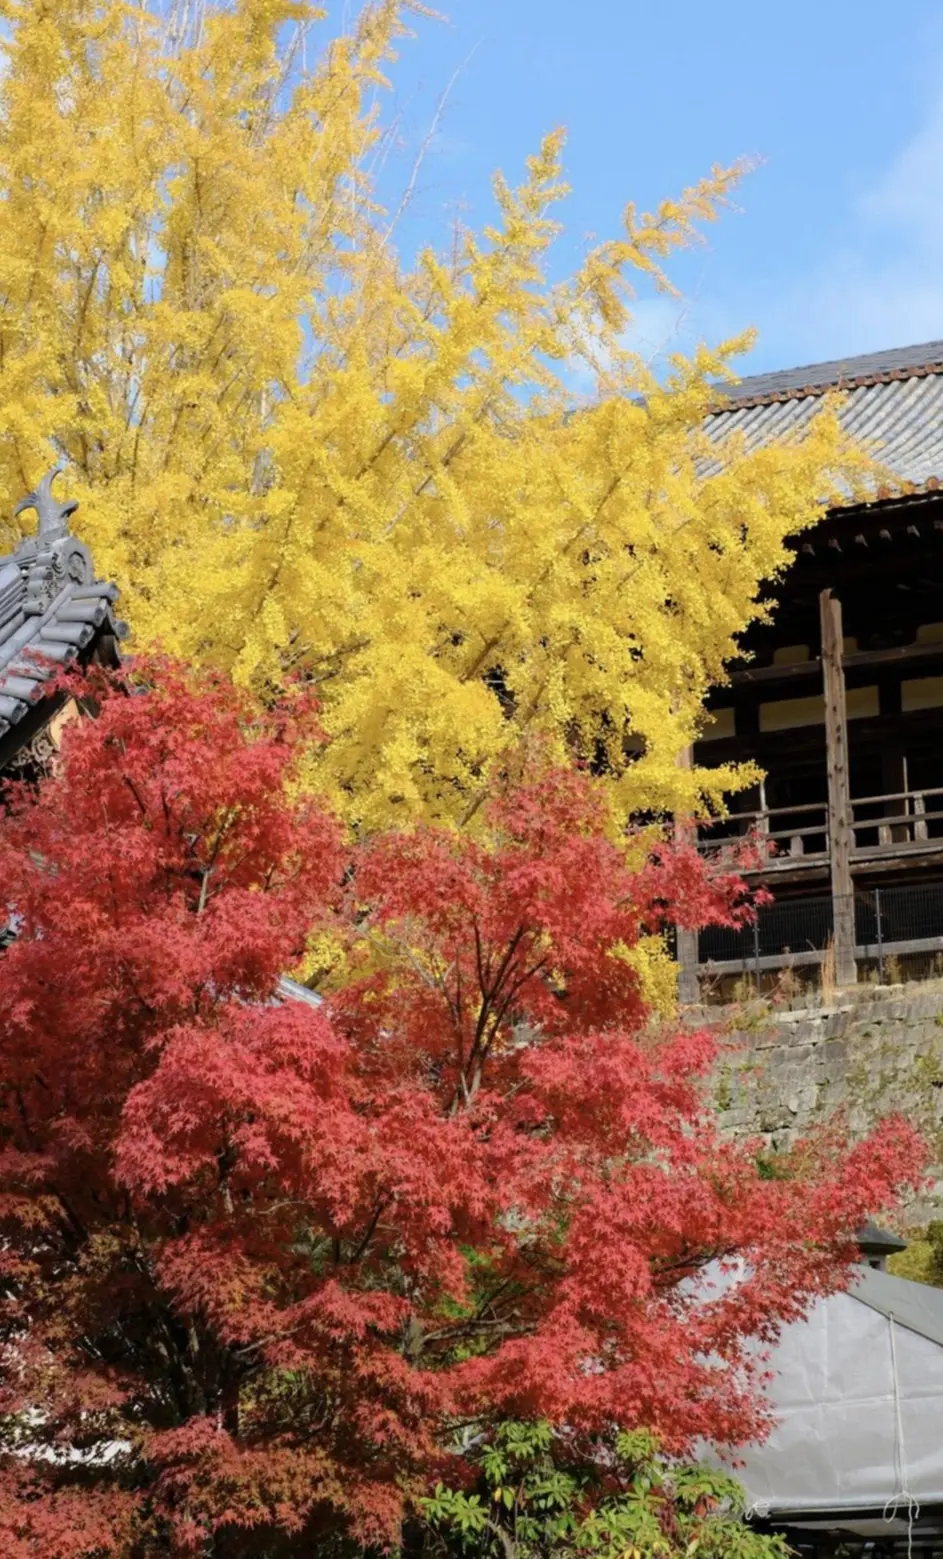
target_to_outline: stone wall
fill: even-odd
[[[924,1215],[943,1208],[943,979],[888,987],[862,986],[815,1006],[773,1007],[761,1002],[725,1009],[702,1010],[698,1017],[723,1027],[732,1048],[718,1069],[715,1096],[726,1129],[736,1136],[761,1135],[772,1149],[782,1149],[838,1111],[844,1111],[849,1134],[857,1138],[885,1114],[901,1111],[927,1136],[934,1162],[935,1193],[920,1208]]]

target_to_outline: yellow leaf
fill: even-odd
[[[157,15],[118,0],[0,3],[6,21],[0,125],[0,485],[8,510],[62,449],[71,457],[78,529],[102,573],[118,581],[137,647],[157,644],[269,692],[292,670],[318,683],[328,744],[311,753],[303,776],[361,830],[424,818],[474,828],[493,772],[532,737],[553,757],[592,760],[619,827],[628,813],[695,809],[745,777],[679,768],[676,756],[696,737],[707,689],[723,677],[741,630],[760,614],[759,585],[785,565],[784,538],[820,516],[837,481],[864,470],[827,404],[801,441],[752,452],[741,442],[709,443],[704,417],[744,338],[676,360],[664,384],[624,345],[634,277],[667,287],[666,260],[719,211],[741,170],[720,168],[649,215],[627,205],[624,227],[560,282],[552,252],[564,190],[562,134],[548,136],[518,185],[498,179],[496,223],[410,265],[397,255],[395,222],[370,183],[385,126],[374,105],[409,9],[392,0],[366,9],[351,35],[333,41],[307,76],[289,54],[294,26],[315,13],[297,0],[209,6],[202,31],[173,44]],[[665,971],[652,949],[643,975],[660,1001]]]

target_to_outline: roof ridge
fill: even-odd
[[[943,1346],[943,1293],[936,1287],[865,1267],[857,1264],[854,1268],[854,1283],[847,1291],[849,1296],[904,1328]]]
[[[713,409],[715,413],[732,411],[741,407],[766,405],[823,395],[835,390],[850,390],[943,373],[943,339],[920,344],[749,376],[736,384],[715,386],[718,399]]]
[[[778,390],[757,391],[753,394],[742,393],[750,380],[731,387],[730,394],[723,390],[719,399],[711,408],[709,415],[723,414],[734,410],[825,396],[830,393],[846,391],[917,378],[931,377],[943,374],[943,347],[940,360],[932,363],[918,364],[908,368],[899,368],[855,375],[842,375],[831,381],[789,387]]]

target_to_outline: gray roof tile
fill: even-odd
[[[707,432],[721,444],[732,432],[741,432],[750,448],[761,447],[777,439],[800,436],[819,408],[822,394],[833,388],[844,392],[838,414],[846,431],[867,446],[893,477],[888,490],[877,496],[937,489],[943,482],[943,342],[935,342],[749,378],[732,388],[719,391],[717,408],[707,419]]]
[[[754,400],[776,395],[822,392],[826,389],[864,380],[877,382],[883,378],[901,374],[910,376],[920,369],[936,368],[943,371],[943,341],[939,340],[912,346],[893,348],[881,352],[860,355],[748,377],[732,388],[724,387],[723,394],[737,401]]]
[[[4,736],[42,696],[46,685],[64,664],[95,655],[116,662],[116,641],[125,635],[127,626],[113,615],[112,606],[118,595],[116,587],[96,579],[89,550],[69,531],[68,522],[77,505],[73,502],[58,503],[52,496],[51,487],[61,468],[56,468],[18,507],[16,512],[33,507],[39,516],[36,534],[23,540],[9,556],[0,557],[0,737]]]

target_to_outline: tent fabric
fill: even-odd
[[[849,1511],[906,1519],[916,1503],[923,1506],[943,1504],[943,1292],[862,1267],[851,1290],[817,1302],[804,1320],[786,1327],[770,1355],[767,1391],[777,1423],[767,1442],[737,1452],[736,1474],[746,1489],[750,1511],[761,1519]]]
[[[939,1344],[943,1348],[943,1290],[897,1278],[884,1272],[863,1268],[852,1290],[853,1297],[887,1317],[893,1316],[898,1325]]]

